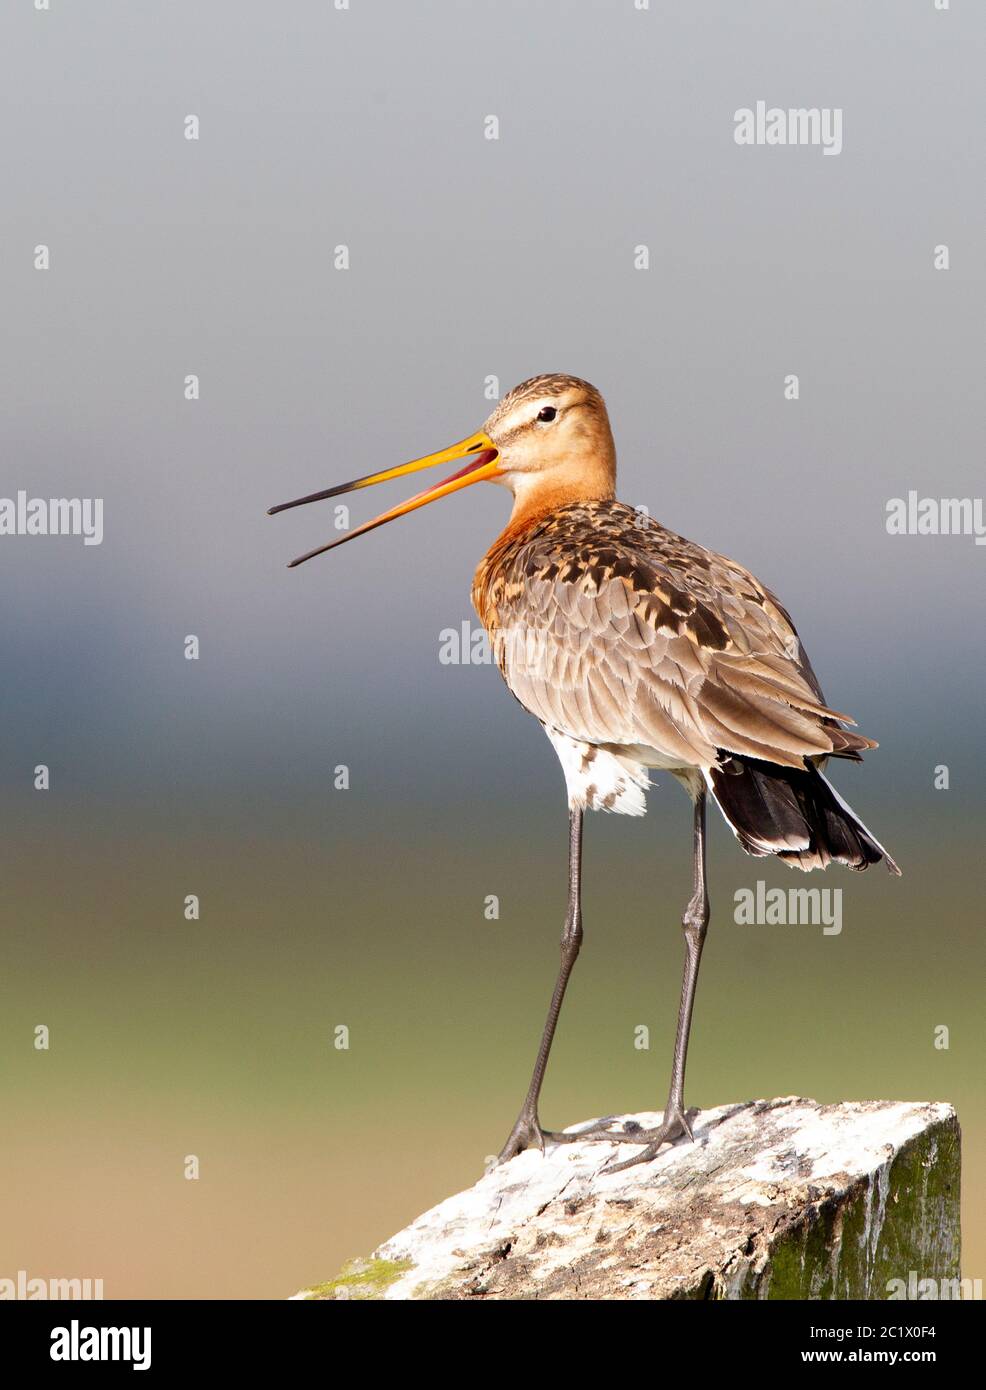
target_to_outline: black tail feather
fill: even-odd
[[[710,770],[711,791],[744,850],[756,856],[774,855],[804,871],[825,867],[834,860],[860,872],[883,859],[892,873],[901,873],[894,860],[812,764],[800,770],[723,752],[721,763]]]

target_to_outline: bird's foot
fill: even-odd
[[[616,1117],[610,1115],[580,1129],[561,1132],[545,1131],[544,1136],[549,1142],[563,1144],[575,1144],[585,1142],[634,1142],[637,1136],[642,1136],[645,1132],[642,1126],[631,1120],[624,1129],[614,1130],[609,1127],[616,1122]]]
[[[545,1134],[541,1127],[536,1111],[529,1109],[525,1106],[518,1117],[508,1138],[496,1159],[494,1166],[500,1166],[529,1148],[538,1148],[543,1155],[546,1138],[552,1138],[556,1136]]]
[[[582,1130],[559,1132],[542,1130],[536,1112],[522,1110],[494,1166],[502,1165],[526,1149],[537,1147],[544,1154],[545,1144],[574,1144],[581,1143],[642,1144],[642,1152],[618,1164],[607,1163],[603,1171],[614,1172],[653,1159],[663,1145],[685,1137],[692,1143],[694,1138],[687,1112],[676,1106],[668,1106],[660,1126],[648,1130],[633,1120],[617,1130],[609,1127],[615,1123],[615,1117],[605,1117]],[[699,1112],[691,1111],[693,1119]]]
[[[669,1142],[684,1135],[692,1142],[694,1138],[687,1115],[680,1107],[674,1107],[665,1112],[665,1116],[660,1127],[648,1130],[632,1119],[619,1129],[610,1128],[616,1123],[616,1117],[605,1117],[584,1128],[560,1133],[545,1131],[544,1138],[551,1143],[580,1143],[584,1142],[625,1144],[632,1143],[648,1144]],[[692,1113],[693,1117],[699,1113],[696,1109]]]
[[[546,1144],[571,1144],[589,1140],[608,1140],[612,1142],[623,1133],[617,1135],[606,1127],[614,1122],[614,1117],[605,1117],[587,1128],[573,1132],[558,1132],[542,1129],[536,1111],[532,1112],[525,1108],[521,1112],[508,1138],[492,1166],[500,1166],[527,1149],[538,1148],[543,1155]],[[628,1129],[628,1135],[634,1128],[632,1122]],[[643,1130],[637,1125],[637,1130],[642,1134]]]
[[[640,1152],[627,1159],[617,1163],[610,1162],[605,1165],[603,1171],[608,1174],[625,1170],[634,1165],[649,1162],[656,1157],[663,1146],[684,1138],[694,1143],[694,1136],[686,1114],[680,1107],[669,1105],[660,1126],[652,1130],[640,1129],[620,1135],[617,1142],[640,1144],[645,1145]]]

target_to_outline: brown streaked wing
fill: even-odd
[[[652,746],[683,765],[710,766],[721,749],[788,766],[801,767],[806,757],[853,756],[874,743],[837,725],[848,718],[829,708],[788,614],[775,597],[742,567],[667,530],[623,504],[605,500],[563,507],[518,536],[508,532],[494,545],[477,572],[473,600],[492,638],[496,660],[511,691],[525,708],[550,727],[586,743]]]

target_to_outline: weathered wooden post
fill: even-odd
[[[592,1143],[548,1147],[547,1153],[527,1152],[427,1212],[365,1259],[353,1262],[335,1279],[296,1296],[311,1299],[869,1299],[961,1296],[959,1261],[960,1130],[954,1111],[948,1104],[877,1101],[823,1106],[806,1099],[788,1098],[721,1107],[700,1113],[693,1126],[696,1142],[667,1147],[652,1163],[614,1174],[604,1172],[614,1148]],[[646,1114],[619,1118],[651,1126],[661,1117]]]

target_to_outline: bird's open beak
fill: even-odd
[[[331,542],[293,560],[288,567],[295,567],[314,557],[439,498],[447,496],[474,483],[496,476],[498,451],[487,434],[479,432],[439,452],[318,492],[269,508],[269,516],[293,507],[329,498],[393,479],[436,465],[475,455],[465,466],[447,478]]]

